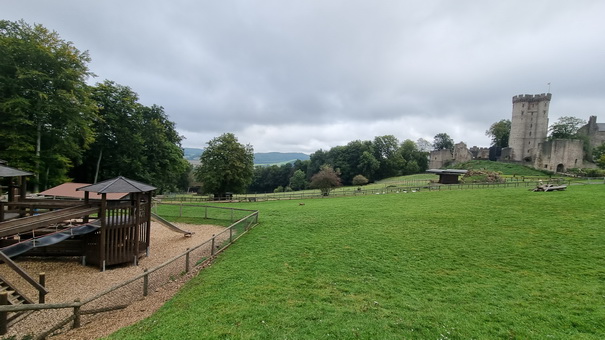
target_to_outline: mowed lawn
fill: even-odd
[[[188,283],[178,295],[151,317],[113,335],[112,339],[493,339],[603,339],[605,335],[605,185],[570,186],[563,192],[532,192],[524,188],[461,190],[291,201],[280,201],[234,205],[260,210],[260,224],[221,255],[214,264]]]

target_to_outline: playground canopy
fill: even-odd
[[[81,191],[94,192],[101,194],[112,193],[137,193],[150,192],[156,190],[157,188],[150,185],[139,182],[121,176],[118,177],[76,189],[77,191]]]
[[[7,166],[0,163],[0,177],[18,177],[29,176],[33,175],[33,173],[13,168]]]

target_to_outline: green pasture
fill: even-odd
[[[189,281],[180,293],[149,318],[116,333],[110,339],[600,339],[605,337],[605,185],[575,185],[562,192],[534,192],[521,188],[440,191],[289,201],[275,201],[227,205],[260,210],[260,224],[220,255],[214,264]]]

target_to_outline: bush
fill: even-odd
[[[362,186],[368,183],[369,181],[367,178],[360,174],[361,175],[356,175],[352,180],[352,184],[356,186]]]
[[[571,168],[573,169],[568,169],[567,173],[568,172],[577,176],[582,177],[605,177],[605,170],[601,169],[585,168]]]

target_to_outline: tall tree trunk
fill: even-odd
[[[36,181],[35,181],[33,189],[34,193],[38,193],[39,191],[40,171],[40,164],[41,144],[41,140],[42,122],[40,121],[38,123],[37,130],[37,134],[36,155],[36,169],[35,173]]]
[[[94,180],[93,184],[96,184],[97,182],[99,171],[100,166],[102,158],[103,149],[101,149],[99,155],[97,162],[95,174]]]

